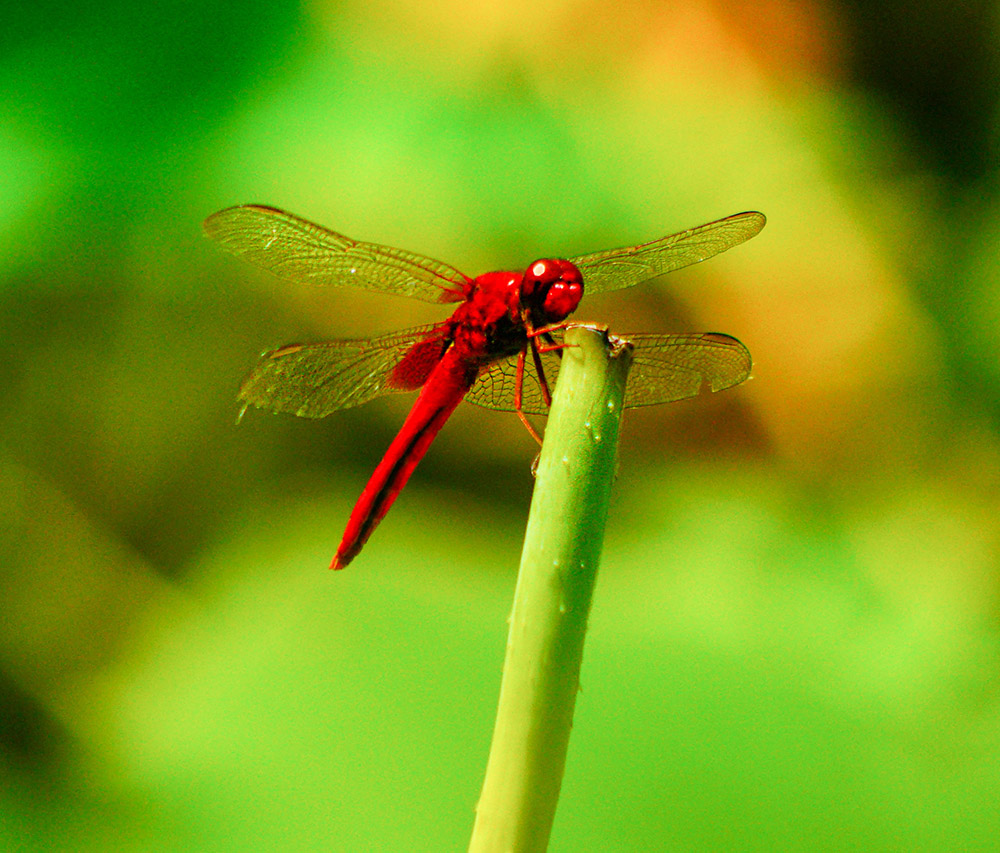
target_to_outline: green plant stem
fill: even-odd
[[[632,347],[624,342],[609,344],[605,329],[577,326],[566,331],[561,368],[541,452],[514,601],[493,741],[469,850],[473,853],[545,851],[558,801],[578,685],[588,615],[601,550],[616,459],[619,424]]]

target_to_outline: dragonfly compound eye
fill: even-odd
[[[550,260],[538,260],[529,266],[523,278],[521,288],[521,295],[522,301],[527,302],[538,299],[548,285],[558,278],[559,273]]]
[[[543,311],[546,322],[560,322],[575,310],[582,296],[582,283],[578,281],[571,281],[559,280],[551,285],[546,293],[543,305]]]
[[[538,315],[536,321],[548,323],[561,321],[575,310],[583,294],[582,276],[575,265],[568,261],[556,259],[538,260],[529,267],[522,282],[521,295],[522,303],[531,306]]]

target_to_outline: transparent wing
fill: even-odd
[[[324,285],[353,286],[384,293],[412,297],[432,302],[446,303],[463,300],[470,279],[449,265],[403,250],[357,241],[275,208],[257,205],[244,205],[224,209],[207,218],[203,226],[206,234],[232,253],[287,280]]]
[[[626,408],[673,402],[705,393],[723,390],[739,384],[749,377],[752,364],[748,349],[737,339],[718,333],[664,335],[630,334],[620,336],[632,342],[635,348],[624,404]],[[516,360],[516,356],[492,364],[482,372],[466,397],[468,401],[484,407],[504,411],[515,411]],[[548,414],[539,383],[529,357],[526,364],[522,408],[526,414]],[[542,354],[543,367],[550,391],[555,388],[560,362],[558,351]]]
[[[239,391],[238,398],[244,404],[243,411],[249,406],[314,418],[324,417],[334,411],[359,405],[381,395],[420,387],[447,347],[446,327],[442,324],[424,326],[369,339],[335,341],[311,344],[291,344],[263,354]]]
[[[749,377],[752,365],[749,351],[738,339],[719,333],[669,335],[631,334],[622,336],[634,343],[635,350],[624,402],[625,408],[667,403],[711,392],[721,391],[739,384]]]
[[[465,399],[479,406],[501,411],[516,411],[515,400],[517,364],[516,355],[492,363],[482,370]],[[541,390],[541,386],[529,355],[525,367],[522,394],[522,411],[528,414],[548,414],[548,409]],[[560,358],[557,352],[541,353],[546,380],[550,393],[554,390],[559,370]],[[561,339],[561,334],[556,336]]]
[[[639,245],[603,251],[568,259],[582,272],[585,293],[599,293],[630,287],[654,277],[703,261],[744,242],[759,233],[766,221],[765,216],[758,212],[745,212]]]

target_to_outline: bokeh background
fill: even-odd
[[[283,343],[387,331],[443,317],[435,306],[339,290],[297,289],[221,253],[199,230],[207,213],[243,201],[278,205],[349,234],[439,257],[470,273],[637,242],[750,208],[770,217],[761,236],[717,259],[643,287],[586,301],[577,316],[625,331],[723,331],[743,339],[755,357],[755,377],[737,390],[629,415],[552,850],[994,850],[1000,827],[1000,641],[997,519],[1000,508],[1000,247],[997,6],[993,3],[766,0],[755,2],[354,0],[310,3],[100,2],[22,4],[0,33],[0,847],[13,850],[456,850],[467,844],[487,756],[535,449],[514,416],[461,406],[362,555],[343,574],[326,571],[353,502],[413,400],[400,396],[314,422],[252,412],[236,427],[235,389],[259,352]]]

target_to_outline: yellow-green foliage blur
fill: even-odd
[[[200,222],[214,210],[246,201],[277,205],[352,236],[436,256],[470,274],[638,242],[752,208],[770,220],[759,237],[711,261],[632,290],[584,300],[576,318],[608,322],[615,331],[719,331],[739,337],[754,355],[754,378],[736,390],[628,414],[552,851],[993,849],[1000,834],[1000,540],[1000,177],[996,5],[768,0],[753,4],[589,0],[126,3],[24,4],[7,14],[0,36],[0,849],[97,851],[460,850],[467,844],[488,750],[536,446],[514,416],[461,405],[362,554],[342,573],[327,570],[353,503],[414,398],[402,394],[314,422],[251,410],[237,426],[236,389],[260,352],[285,343],[374,334],[444,318],[448,308],[352,291],[292,286],[226,255],[202,236]]]

